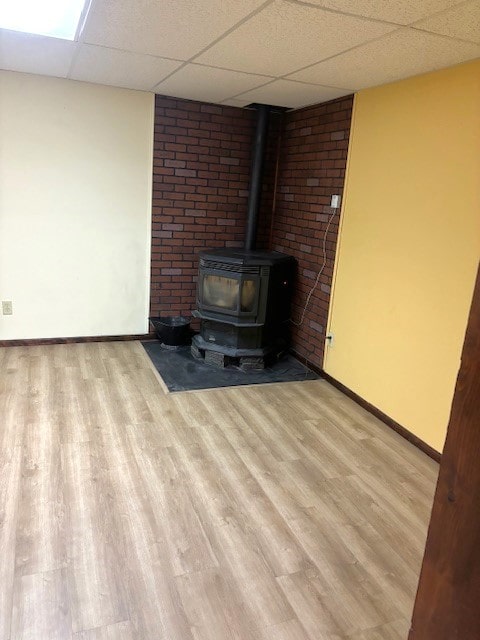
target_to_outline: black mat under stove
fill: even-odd
[[[189,346],[182,347],[172,350],[163,348],[159,341],[147,341],[142,344],[170,392],[205,389],[243,385],[310,380],[317,379],[319,376],[307,368],[289,354],[263,371],[243,371],[236,367],[218,368],[192,357]]]

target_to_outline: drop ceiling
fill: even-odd
[[[325,101],[365,88],[454,65],[480,56],[480,0],[210,0],[92,0],[84,28],[75,42],[0,30],[0,68],[147,91],[189,99],[243,106],[252,102],[262,102],[295,108]]]

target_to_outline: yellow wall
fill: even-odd
[[[334,336],[333,345],[327,349],[324,366],[328,373],[439,451],[443,447],[480,251],[480,60],[467,64],[361,92],[355,98],[347,177],[329,327]]]

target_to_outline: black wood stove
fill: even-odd
[[[266,137],[270,107],[263,105],[253,105],[257,110],[257,125],[253,151],[245,249],[215,249],[201,252],[197,293],[197,309],[192,314],[200,320],[200,334],[193,337],[192,354],[198,358],[204,357],[207,362],[223,367],[233,362],[246,369],[261,369],[269,359],[277,356],[289,347],[289,322],[295,264],[293,257],[277,252],[255,250],[256,233]]]
[[[243,367],[263,368],[266,358],[288,347],[290,307],[295,263],[293,258],[277,252],[226,250],[203,251],[200,255],[199,279],[197,295],[197,309],[193,315],[201,319],[200,334],[193,338],[192,352],[197,357],[205,356],[207,361],[223,366],[235,357]]]

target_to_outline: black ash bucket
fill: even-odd
[[[190,327],[190,319],[182,316],[172,316],[168,317],[153,317],[149,318],[150,321],[155,330],[156,335],[162,344],[173,347],[185,345],[190,343],[191,336]]]

